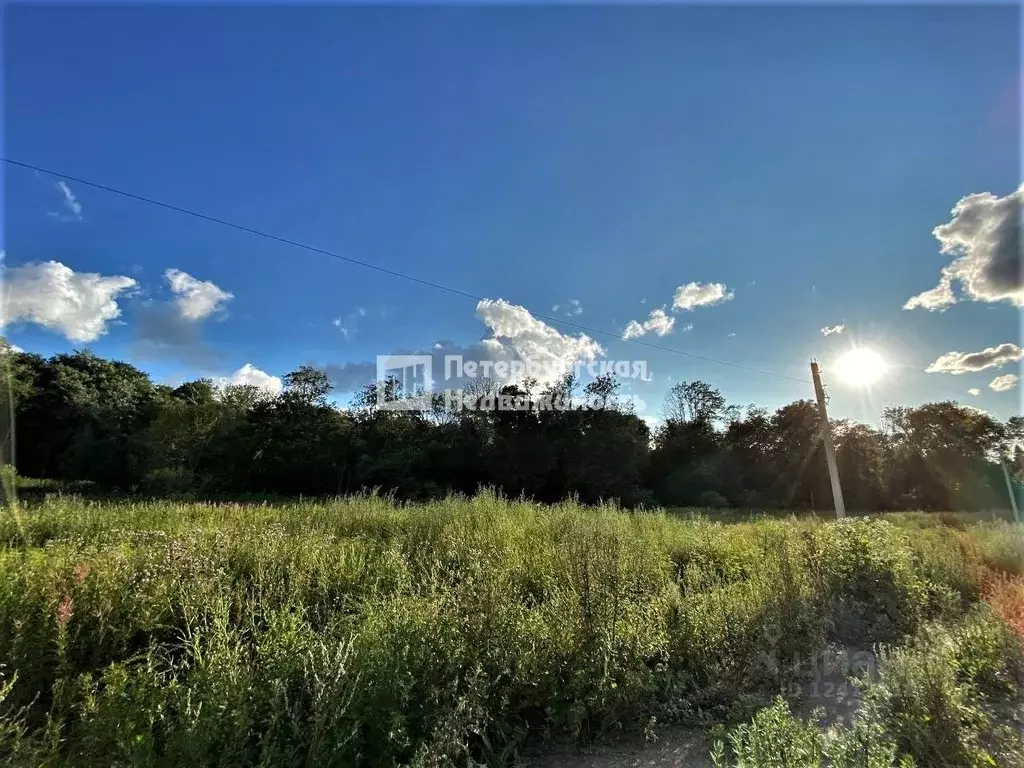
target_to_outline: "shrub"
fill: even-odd
[[[822,764],[824,741],[822,732],[814,723],[802,721],[792,715],[787,703],[779,697],[773,705],[758,712],[749,724],[740,725],[729,733],[729,741],[734,762],[726,762],[725,747],[721,740],[716,743],[712,753],[713,763],[718,768],[736,764],[739,768],[754,768],[758,766],[779,766],[785,768],[816,768]]]
[[[827,766],[834,768],[888,768],[899,765],[978,767],[1024,765],[1019,735],[1007,723],[1020,703],[1022,652],[1020,643],[999,619],[985,608],[979,608],[954,627],[928,626],[906,644],[883,649],[880,655],[880,673],[877,680],[861,679],[864,700],[853,726],[823,729],[812,719],[804,722],[793,716],[783,700],[757,713],[751,722],[734,728],[728,735],[729,750],[720,738],[711,752],[715,765],[741,768]]]
[[[836,641],[859,644],[892,641],[913,630],[925,615],[928,604],[928,593],[923,575],[915,562],[914,550],[907,533],[890,522],[878,520],[848,520],[820,527],[816,535],[824,590],[832,607],[832,617]]]

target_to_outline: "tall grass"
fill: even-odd
[[[1012,559],[1014,543],[965,545],[972,533],[902,521],[767,520],[736,524],[564,504],[548,507],[482,495],[408,507],[372,496],[270,506],[90,502],[57,496],[0,523],[0,758],[16,765],[389,765],[509,764],[525,740],[555,733],[582,739],[671,720],[703,725],[766,704],[809,658],[830,643],[895,641],[936,618],[954,622],[980,597],[974,563]]]
[[[924,766],[940,768],[1024,767],[1024,745],[1021,738],[1024,673],[1024,658],[1019,637],[988,608],[977,608],[952,626],[929,624],[903,644],[882,651],[879,678],[859,680],[864,696],[861,711],[852,726],[823,727],[815,718],[805,720],[795,717],[781,698],[717,742],[712,752],[715,768],[822,768],[890,768],[894,766]]]

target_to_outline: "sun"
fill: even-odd
[[[856,347],[846,352],[834,363],[833,370],[842,381],[855,386],[864,387],[872,385],[884,376],[889,366],[883,357],[875,350],[865,347]]]

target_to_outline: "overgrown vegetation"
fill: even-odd
[[[978,607],[986,572],[1018,579],[1024,546],[1012,525],[989,523],[958,530],[921,516],[829,522],[808,518],[731,524],[612,508],[506,502],[486,494],[409,506],[370,496],[325,502],[251,506],[172,503],[94,503],[53,495],[37,507],[4,510],[0,531],[0,666],[3,677],[0,761],[16,765],[326,765],[351,766],[513,764],[525,741],[553,736],[586,740],[678,722],[701,727],[750,716],[800,680],[803,664],[831,644],[915,641],[884,656],[882,677],[867,696],[865,727],[881,736],[871,766],[907,753],[924,765],[953,739],[973,761],[996,749],[1001,705],[1015,692],[1016,641],[1002,622]],[[732,744],[746,765],[817,765],[818,728],[794,721],[780,708],[763,713]],[[812,762],[751,762],[766,741],[785,738]]]
[[[792,768],[889,768],[894,765],[969,768],[1024,766],[1024,715],[1021,711],[1024,676],[1020,639],[988,609],[979,608],[950,628],[935,624],[926,626],[904,646],[882,652],[878,680],[860,679],[864,697],[860,713],[853,726],[823,726],[820,717],[803,720],[793,715],[783,698],[757,713],[750,723],[738,726],[714,745],[713,755],[716,768],[766,768],[771,765]]]
[[[498,385],[480,379],[474,409],[449,413],[440,394],[431,413],[387,411],[377,407],[378,393],[386,400],[402,396],[394,380],[369,384],[345,411],[327,401],[332,385],[323,372],[304,366],[285,377],[285,390],[274,397],[251,386],[217,387],[209,380],[189,381],[175,388],[153,384],[146,374],[125,363],[104,360],[85,351],[50,357],[5,351],[0,358],[13,403],[13,430],[4,427],[5,442],[17,435],[16,465],[21,476],[161,497],[235,498],[249,494],[327,496],[379,489],[404,499],[423,500],[495,486],[508,496],[555,502],[574,496],[588,504],[613,499],[628,507],[660,505],[776,509],[829,509],[833,506],[822,453],[818,411],[810,401],[798,401],[770,413],[758,408],[728,406],[719,391],[702,382],[678,383],[667,396],[664,423],[654,431],[622,402],[613,376],[598,377],[584,387],[570,376],[545,389],[530,381],[501,388],[499,393],[523,410],[499,410]],[[882,509],[983,510],[1008,507],[1004,479],[996,459],[1004,459],[1019,478],[1024,469],[1024,419],[1014,417],[1004,424],[977,410],[948,402],[885,410],[880,431],[844,420],[832,425],[849,508],[873,512]],[[608,406],[598,410],[579,408],[583,402]],[[5,392],[4,423],[9,410]]]

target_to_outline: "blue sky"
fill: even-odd
[[[160,381],[229,374],[247,364],[277,377],[305,362],[351,373],[378,354],[428,349],[439,340],[468,348],[499,329],[506,354],[549,343],[545,355],[577,349],[579,329],[545,320],[531,326],[513,306],[611,332],[614,338],[591,335],[610,359],[646,360],[654,380],[629,385],[656,416],[665,387],[680,379],[704,378],[735,402],[776,406],[813,394],[810,386],[646,348],[615,338],[660,307],[674,327],[653,323],[641,340],[804,380],[812,355],[828,364],[854,343],[874,347],[893,367],[870,391],[830,379],[833,414],[874,422],[884,404],[956,398],[1004,418],[1019,411],[1019,388],[996,392],[988,386],[996,376],[1019,372],[1013,349],[992,353],[1005,363],[963,373],[925,372],[940,356],[1020,344],[1020,278],[1001,292],[954,281],[956,304],[903,310],[908,299],[934,287],[957,254],[943,254],[933,228],[955,221],[950,209],[964,196],[990,192],[996,202],[977,209],[1005,212],[1020,182],[1020,13],[1017,7],[357,7],[17,6],[4,9],[4,156],[182,206],[506,303],[480,313],[474,301],[74,183],[8,166],[4,172],[4,244],[9,288],[22,291],[3,332],[18,347],[47,354],[82,346],[137,363]],[[727,299],[689,309],[672,307],[677,288],[720,284]],[[68,306],[97,287],[121,286],[108,304]],[[176,294],[165,273],[173,268],[195,281]],[[967,245],[960,258],[985,260],[984,243]]]

